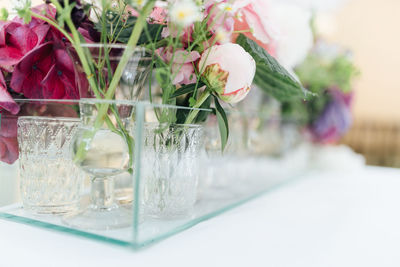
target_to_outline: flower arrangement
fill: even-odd
[[[166,1],[144,0],[100,0],[96,1],[72,0],[47,0],[43,5],[32,7],[29,0],[18,0],[15,10],[19,16],[7,21],[8,12],[2,10],[3,21],[0,22],[0,112],[17,114],[21,108],[15,103],[14,98],[80,99],[77,84],[86,84],[87,90],[91,90],[97,99],[114,100],[118,85],[128,61],[138,47],[145,49],[151,56],[151,76],[155,78],[162,92],[153,92],[153,80],[149,80],[148,88],[149,92],[147,101],[154,101],[158,95],[162,104],[186,106],[192,108],[212,108],[218,117],[223,149],[229,136],[229,128],[224,109],[244,99],[250,91],[253,82],[265,91],[281,100],[296,101],[307,98],[310,94],[302,86],[274,57],[276,49],[273,42],[274,34],[273,27],[264,13],[269,7],[265,0],[170,0]],[[105,59],[113,53],[112,49],[106,49],[109,45],[122,44],[126,46],[117,66],[104,64],[88,59],[87,43],[99,43],[107,47],[101,53]],[[181,114],[167,114],[159,119],[174,123],[184,123],[188,124],[204,120],[204,116],[200,116],[199,111],[194,110]],[[72,49],[80,62],[83,75],[74,71],[74,63],[67,51]],[[99,112],[97,125],[103,124],[110,107],[106,104]],[[102,83],[105,73],[110,76],[108,82]]]
[[[351,60],[351,55],[337,46],[328,44],[320,40],[317,42],[305,61],[296,68],[296,73],[307,89],[320,96],[303,103],[295,102],[284,102],[282,106],[283,115],[292,117],[295,116],[307,127],[307,131],[310,135],[313,141],[319,143],[331,143],[336,142],[350,129],[352,122],[352,115],[351,110],[353,99],[352,85],[354,78],[358,76],[359,72]]]

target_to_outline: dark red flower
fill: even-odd
[[[75,79],[73,62],[65,50],[57,49],[54,53],[55,62],[50,69],[47,75],[42,82],[43,90],[43,94],[44,98],[55,99],[79,99],[79,92],[75,85]]]
[[[52,56],[53,46],[53,42],[48,42],[38,47],[30,52],[22,58],[20,62],[15,67],[11,80],[10,86],[14,91],[18,93],[22,93],[25,97],[30,98],[44,98],[44,94],[42,89],[42,85],[41,83],[48,73],[53,64],[54,60]]]
[[[51,26],[44,24],[40,24],[32,22],[29,24],[22,24],[18,22],[12,21],[10,22],[0,24],[0,55],[2,55],[0,58],[0,67],[10,72],[12,71],[13,66],[19,63],[23,56],[36,47],[44,42],[47,34]]]

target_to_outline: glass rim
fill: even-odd
[[[54,122],[58,121],[63,122],[75,122],[73,123],[79,122],[77,123],[81,122],[80,118],[76,117],[58,117],[40,116],[19,116],[18,118],[18,122],[23,121],[34,121],[32,120],[39,121],[37,120],[45,121],[49,121]]]
[[[83,43],[85,44],[80,44],[80,47],[85,48],[89,48],[87,49],[94,48],[100,48],[119,49],[124,50],[129,46],[125,44],[112,44],[94,43]],[[151,50],[143,46],[136,46],[134,50],[133,49],[134,53],[146,53],[151,54]],[[120,57],[115,57],[118,58]]]
[[[97,103],[102,104],[102,103],[106,104],[127,105],[136,107],[143,104],[145,108],[166,108],[180,110],[194,110],[208,112],[213,112],[212,109],[193,108],[181,106],[178,106],[162,104],[153,103],[146,101],[121,100],[112,100],[92,98],[83,98],[79,99],[22,99],[14,99],[15,103],[26,104],[54,104],[75,105],[88,103],[86,104],[95,104]]]
[[[125,49],[129,46],[126,44],[109,44],[99,43],[95,42],[97,43],[84,43],[80,44],[81,47],[92,48],[104,47],[118,49]],[[135,52],[137,50],[148,50],[148,49],[142,46],[136,46],[135,48]]]
[[[153,126],[154,126],[154,128],[159,126],[161,127],[165,125],[166,126],[175,126],[185,128],[195,129],[199,129],[204,128],[204,125],[200,124],[190,123],[192,124],[173,123],[163,122],[162,123],[158,122],[144,122],[144,127]]]

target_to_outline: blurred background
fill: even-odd
[[[357,152],[364,154],[368,164],[377,165],[400,167],[400,111],[399,107],[400,91],[400,81],[397,77],[400,73],[400,32],[397,28],[400,23],[400,0],[347,0],[340,3],[335,7],[318,13],[316,22],[319,33],[331,42],[337,43],[352,51],[355,65],[359,68],[361,75],[354,81],[354,88],[356,96],[353,109],[354,119],[353,125],[350,131],[341,142],[349,145]]]
[[[355,95],[352,111],[353,115],[353,122],[349,131],[339,142],[351,147],[356,152],[364,155],[368,164],[373,165],[400,167],[400,110],[398,102],[400,98],[400,59],[400,32],[397,28],[400,24],[400,0],[394,0],[289,0],[278,0],[293,4],[312,12],[314,18],[315,34],[328,43],[338,45],[344,49],[351,51],[351,55],[354,65],[359,69],[360,75],[352,81]],[[9,8],[14,0],[0,0],[0,6]],[[42,0],[32,0],[33,4],[40,4]]]

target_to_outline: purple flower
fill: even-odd
[[[311,125],[310,130],[313,137],[314,141],[322,143],[330,143],[338,141],[350,128],[352,123],[351,105],[353,98],[353,94],[351,93],[346,94],[338,89],[332,89],[327,92],[331,97],[330,101],[327,105],[319,118]]]

